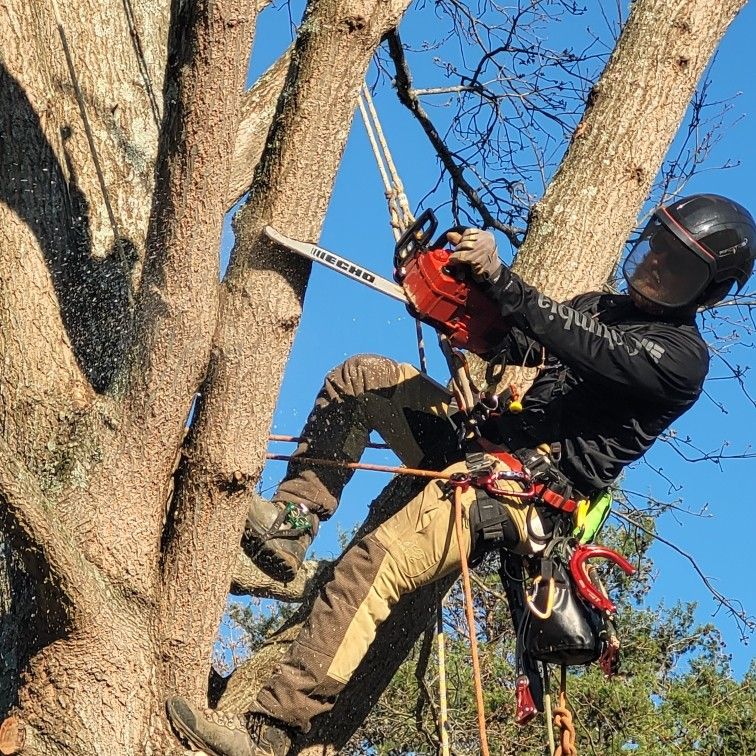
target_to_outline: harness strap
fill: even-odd
[[[578,508],[578,502],[571,498],[568,498],[549,488],[547,482],[541,483],[536,482],[537,489],[533,496],[534,500],[539,500],[553,508],[566,514],[571,514]],[[514,455],[502,449],[495,446],[482,437],[475,441],[484,449],[485,453],[498,459],[513,471],[521,474],[528,472],[522,462]],[[468,459],[476,454],[483,456],[483,452],[475,452],[467,455]]]

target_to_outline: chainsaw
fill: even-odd
[[[292,239],[267,226],[264,230],[267,236],[276,243],[298,254],[332,269],[362,284],[404,303],[411,315],[446,336],[453,347],[468,350],[478,355],[490,352],[502,342],[509,330],[501,315],[497,305],[469,275],[463,267],[449,267],[448,262],[452,252],[445,248],[448,230],[434,242],[430,242],[437,228],[437,220],[432,210],[426,209],[397,241],[394,253],[394,282],[387,279],[348,259],[313,244]]]

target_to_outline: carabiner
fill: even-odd
[[[555,587],[555,581],[553,576],[549,578],[548,585],[548,591],[546,601],[546,606],[544,611],[539,610],[535,605],[535,601],[538,590],[538,586],[542,580],[543,576],[539,575],[533,580],[533,589],[531,594],[525,594],[526,604],[531,612],[536,616],[544,620],[548,619],[553,612]]]
[[[610,599],[602,594],[589,578],[584,564],[587,559],[594,558],[605,558],[613,562],[618,566],[628,575],[634,574],[636,570],[625,557],[606,547],[602,546],[581,544],[576,547],[569,561],[569,569],[580,595],[597,609],[605,611],[611,615],[616,614],[616,607]]]
[[[483,487],[491,496],[504,496],[519,499],[530,499],[534,498],[536,494],[536,490],[529,475],[525,473],[509,470],[503,470],[490,474],[488,478],[481,481]],[[508,480],[520,483],[523,487],[522,491],[499,488],[495,483],[499,480]]]

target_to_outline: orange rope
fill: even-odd
[[[559,705],[554,710],[554,725],[560,729],[560,741],[554,753],[554,756],[577,756],[577,751],[575,745],[576,735],[571,713],[567,707],[566,696],[566,666],[562,664],[559,697]]]
[[[454,500],[455,528],[460,555],[460,559],[465,600],[465,607],[471,650],[478,722],[482,756],[489,756],[485,719],[485,713],[483,697],[479,662],[477,650],[477,641],[473,608],[471,586],[466,554],[466,550],[463,546],[462,529],[462,490],[458,485],[455,489]]]
[[[298,463],[330,467],[339,467],[356,470],[363,470],[408,475],[433,479],[450,480],[452,475],[446,473],[396,466],[390,466],[353,462],[346,462],[319,458],[299,457],[294,457],[294,461]],[[293,457],[289,455],[268,453],[264,456],[267,460],[288,461]]]
[[[306,440],[302,437],[290,435],[272,434],[268,436],[268,441],[279,442],[300,442]],[[367,448],[378,449],[388,449],[392,448],[388,444],[382,443],[377,443],[369,442],[366,446]]]

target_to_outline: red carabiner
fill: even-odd
[[[616,607],[612,601],[601,593],[588,576],[584,564],[587,559],[594,558],[605,558],[615,563],[628,575],[634,574],[636,570],[624,556],[604,546],[582,544],[575,549],[570,559],[569,564],[570,573],[575,581],[578,591],[583,598],[597,608],[612,615],[616,613]]]
[[[520,499],[533,499],[536,495],[536,489],[529,475],[514,471],[498,471],[491,474],[480,481],[484,489],[492,496],[505,496]],[[497,480],[507,480],[514,481],[523,486],[523,490],[521,491],[500,488],[497,484]]]

